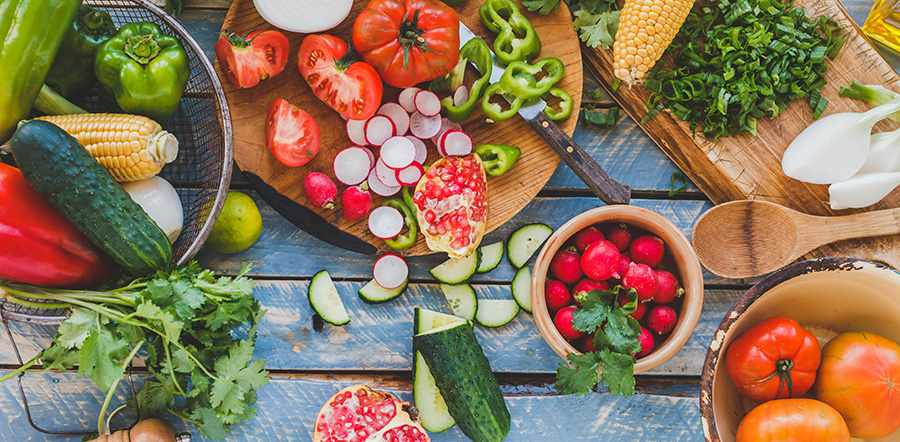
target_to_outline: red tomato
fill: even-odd
[[[290,167],[300,166],[310,161],[318,153],[321,138],[319,128],[312,116],[283,99],[276,99],[270,106],[267,114],[265,131],[266,143],[268,148],[279,162]]]
[[[236,88],[249,88],[255,86],[259,81],[276,75],[282,72],[287,62],[289,47],[288,39],[281,33],[277,31],[251,31],[243,37],[225,29],[215,46],[215,53],[221,68],[232,86]]]
[[[455,67],[459,59],[459,17],[454,10],[438,0],[372,0],[355,21],[353,31],[353,45],[365,61],[373,66],[387,84],[403,88],[444,76]]]
[[[821,351],[816,337],[792,319],[783,317],[772,317],[753,326],[736,339],[728,348],[725,360],[725,368],[739,393],[756,402],[762,402],[780,398],[788,398],[802,395],[812,387],[821,359]]]
[[[304,37],[299,50],[298,68],[301,74],[310,86],[317,97],[346,118],[357,120],[363,120],[373,116],[381,104],[383,85],[376,71],[368,64],[361,62],[354,62],[343,58],[348,51],[348,44],[340,38],[325,34],[315,34]]]
[[[849,442],[851,438],[847,426],[842,417],[835,409],[822,402],[811,399],[781,399],[766,402],[753,409],[743,418],[738,427],[736,438],[736,442]]]
[[[888,436],[900,427],[900,346],[897,342],[871,333],[861,332],[852,332],[839,335],[824,345],[822,362],[815,389],[816,397],[834,407],[845,419],[853,437],[865,439],[878,439]]]

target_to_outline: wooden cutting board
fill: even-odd
[[[895,191],[881,202],[867,209],[832,211],[828,205],[827,186],[803,183],[785,176],[780,165],[783,152],[796,135],[813,122],[811,109],[804,100],[796,100],[774,120],[762,119],[757,122],[758,133],[756,137],[745,133],[735,137],[726,137],[713,142],[707,141],[702,134],[693,135],[687,124],[666,110],[640,126],[715,204],[740,199],[756,199],[774,202],[804,212],[817,215],[841,215],[900,206],[900,191]],[[797,0],[794,5],[807,8],[812,17],[827,15],[846,28],[843,35],[847,42],[837,57],[829,62],[830,68],[826,75],[827,85],[822,88],[822,95],[830,101],[824,115],[850,111],[857,112],[871,109],[869,105],[861,101],[839,97],[839,88],[855,80],[863,84],[877,84],[900,92],[900,77],[864,37],[860,29],[838,0]],[[891,236],[844,241],[820,248],[805,256],[809,258],[828,256],[851,256],[885,262],[900,269],[900,237]],[[648,110],[645,104],[650,93],[642,87],[623,87],[611,95],[635,121],[640,122]],[[586,65],[608,91],[614,78],[612,72],[612,50],[585,48]],[[898,124],[886,119],[875,127],[875,131],[894,130]]]
[[[217,63],[216,68],[222,81],[231,112],[234,128],[235,159],[240,169],[268,203],[294,224],[323,240],[347,249],[372,254],[390,249],[367,230],[366,218],[349,223],[342,216],[339,203],[334,210],[312,208],[304,196],[301,181],[308,172],[319,171],[333,178],[333,159],[336,153],[352,144],[346,134],[345,125],[338,114],[316,98],[297,69],[297,53],[303,34],[286,33],[292,51],[284,72],[250,89],[236,90],[228,83]],[[529,203],[550,178],[560,162],[558,156],[523,119],[517,116],[505,122],[489,124],[479,109],[463,126],[476,144],[508,144],[520,147],[523,154],[513,169],[500,177],[488,177],[488,231],[492,231],[511,218]],[[301,167],[289,168],[279,163],[265,147],[264,124],[268,106],[277,98],[283,98],[310,113],[318,123],[322,138],[320,151],[313,161]],[[560,58],[566,64],[566,74],[559,86],[574,97],[576,110],[580,107],[582,91],[582,67],[580,47],[572,25],[569,11],[564,4],[547,16],[539,16],[523,10],[535,28],[543,44],[541,57],[552,56]],[[273,29],[256,11],[251,0],[234,0],[226,16],[222,28],[241,33],[254,29]],[[477,12],[480,1],[470,0],[457,9],[462,22],[492,45],[494,36],[480,23]],[[350,41],[354,18],[365,8],[366,1],[356,0],[347,21],[328,32]],[[422,255],[431,253],[420,233],[417,245],[400,253],[406,255]],[[578,121],[576,114],[559,125],[571,136]],[[385,87],[385,101],[396,101],[399,89]],[[433,145],[426,140],[430,150],[428,164],[439,157]],[[375,196],[375,206],[379,205],[383,198]],[[337,182],[339,194],[346,187]]]

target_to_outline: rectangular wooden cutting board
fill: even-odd
[[[813,122],[812,110],[803,99],[796,100],[775,119],[759,119],[757,136],[743,134],[710,142],[700,133],[694,134],[687,124],[666,110],[640,126],[715,204],[741,199],[757,199],[778,203],[806,213],[818,215],[843,215],[872,210],[900,207],[900,191],[896,190],[878,204],[866,209],[833,211],[828,204],[827,186],[803,183],[788,177],[781,170],[782,154],[794,137]],[[852,81],[883,86],[900,92],[900,77],[867,40],[841,3],[836,0],[796,0],[795,6],[807,8],[811,17],[829,16],[845,28],[842,36],[848,40],[837,57],[831,61],[822,95],[830,101],[823,116],[841,112],[859,112],[872,108],[865,102],[838,96],[839,89]],[[850,256],[885,262],[900,269],[900,236],[883,236],[872,238],[843,241],[812,251],[806,258],[829,256]],[[648,111],[646,105],[650,92],[642,87],[620,86],[612,96],[635,121],[640,122]],[[612,72],[612,50],[583,48],[586,65],[609,92],[614,76]],[[899,125],[887,119],[875,126],[875,131],[893,130]]]

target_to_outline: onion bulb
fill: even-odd
[[[313,33],[327,30],[333,28],[339,24],[348,16],[354,0],[254,0],[254,4],[259,14],[268,22],[274,26],[287,31],[299,33]]]
[[[849,179],[835,183],[829,186],[830,207],[835,210],[867,207],[876,203],[883,199],[894,189],[900,185],[900,172],[876,172],[872,173],[863,173],[855,175]]]
[[[173,186],[163,178],[155,176],[145,180],[125,183],[121,185],[131,197],[149,216],[167,236],[170,242],[174,243],[182,231],[183,225],[183,210],[180,198]]]

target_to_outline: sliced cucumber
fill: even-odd
[[[481,247],[478,250],[480,254],[480,261],[477,270],[478,273],[484,273],[494,269],[501,262],[504,252],[504,243],[502,241]]]
[[[417,308],[415,310],[415,315],[414,334],[416,334],[427,331],[464,320],[464,319],[454,315],[450,315],[425,309]]]
[[[450,284],[441,284],[440,287],[444,295],[451,310],[455,316],[468,320],[474,320],[478,306],[478,301],[474,289],[468,284],[448,285]]]
[[[350,322],[350,319],[333,282],[327,270],[322,270],[315,275],[310,282],[308,296],[310,305],[314,310],[324,321],[337,326],[341,326]]]
[[[508,240],[507,255],[509,262],[517,269],[522,268],[553,232],[553,229],[544,224],[529,224],[518,229],[512,233]]]
[[[413,391],[414,402],[420,413],[419,417],[423,426],[427,431],[435,433],[444,431],[454,426],[456,422],[450,414],[446,403],[436,385],[433,377],[423,357],[419,351],[415,351],[413,371],[414,378]],[[466,321],[461,318],[416,307],[415,316],[414,335],[441,327]]]
[[[525,266],[518,270],[511,284],[511,292],[516,303],[524,310],[529,313],[532,313],[531,292],[532,273],[530,267]]]
[[[386,289],[382,287],[373,279],[366,284],[366,285],[359,289],[358,294],[361,299],[365,302],[371,304],[386,302],[394,299],[400,296],[408,285],[408,279],[400,286],[394,289]]]
[[[435,267],[430,270],[431,275],[441,282],[448,284],[457,284],[465,281],[474,274],[478,267],[478,254],[476,250],[476,253],[470,253],[467,257],[460,259],[449,259],[443,263]]]
[[[479,307],[476,313],[476,319],[478,323],[487,327],[499,327],[507,324],[513,320],[517,315],[520,309],[517,301],[506,299],[501,300],[493,299],[483,299],[479,301]]]

